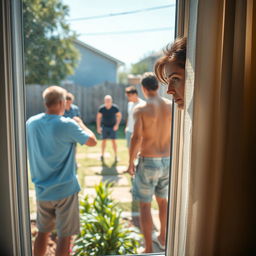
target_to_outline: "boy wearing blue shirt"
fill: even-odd
[[[30,117],[26,124],[27,132],[28,153],[30,165],[30,169],[32,181],[35,185],[37,202],[37,225],[39,232],[34,245],[34,255],[45,255],[48,237],[56,225],[58,239],[56,255],[69,255],[69,248],[72,235],[79,234],[80,230],[78,202],[78,193],[80,189],[75,173],[76,166],[75,163],[75,144],[78,143],[90,146],[95,146],[97,142],[94,134],[83,123],[81,119],[73,120],[69,118],[63,117],[66,101],[66,90],[58,86],[52,86],[43,91],[43,97],[46,109],[46,112]]]

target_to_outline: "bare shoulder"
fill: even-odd
[[[146,102],[141,102],[143,103],[139,103],[139,104],[135,106],[133,111],[135,112],[133,113],[137,112],[135,113],[139,113],[144,111],[146,107]]]
[[[168,105],[172,106],[172,101],[166,98],[162,97],[162,100]]]

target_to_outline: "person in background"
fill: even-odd
[[[77,122],[69,118],[63,117],[66,101],[66,90],[58,86],[51,86],[44,90],[43,96],[46,112],[30,117],[26,123],[28,152],[30,167],[32,181],[35,185],[37,204],[37,226],[39,231],[34,244],[34,255],[37,256],[45,255],[49,236],[51,231],[56,227],[58,238],[56,252],[56,256],[64,256],[69,255],[70,244],[72,236],[80,233],[78,193],[80,188],[75,171],[75,143],[79,143],[82,145],[95,146],[97,142],[94,133],[85,126],[82,121]]]
[[[158,94],[158,82],[154,73],[145,73],[142,78],[142,91],[146,99],[146,103],[142,105],[138,106],[134,109],[134,131],[131,140],[129,155],[129,161],[128,172],[131,176],[135,175],[133,185],[133,193],[135,198],[139,200],[140,208],[140,222],[145,241],[145,253],[153,253],[152,235],[153,224],[151,212],[151,201],[154,194],[159,208],[160,234],[153,237],[154,240],[161,249],[165,249],[165,245],[167,217],[167,202],[169,178],[170,152],[172,108],[172,103],[169,99],[161,98]],[[135,167],[134,160],[139,157],[138,165]]]
[[[117,150],[116,137],[116,133],[119,128],[119,125],[121,121],[122,115],[120,111],[118,106],[114,104],[112,98],[109,94],[104,97],[104,104],[100,106],[97,115],[96,120],[97,128],[97,132],[102,135],[102,144],[101,161],[104,161],[104,156],[106,144],[106,140],[109,139],[112,141],[112,144],[115,156],[115,162],[117,162]]]
[[[73,118],[75,117],[79,117],[80,119],[80,111],[78,106],[74,104],[73,105],[74,99],[74,95],[72,93],[68,92],[66,98],[66,106],[64,116],[67,117]]]
[[[130,147],[130,143],[132,132],[133,134],[134,127],[134,123],[133,112],[135,107],[141,104],[145,103],[145,101],[138,97],[138,92],[135,86],[130,86],[126,88],[125,92],[128,99],[128,117],[126,126],[125,130],[127,143],[128,148]]]

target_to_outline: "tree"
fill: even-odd
[[[139,62],[131,65],[131,73],[135,75],[143,74],[144,73],[150,70],[147,69],[149,69],[148,64],[147,62],[142,60],[142,61]]]
[[[73,41],[76,37],[75,33],[71,30],[65,18],[69,12],[68,6],[64,5],[61,0],[23,0],[23,11],[24,33],[25,70],[25,78],[27,84],[49,84],[58,83],[73,72],[79,58],[79,54],[74,45]]]

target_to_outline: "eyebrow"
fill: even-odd
[[[169,78],[174,75],[180,75],[176,72],[171,73],[168,77]]]

